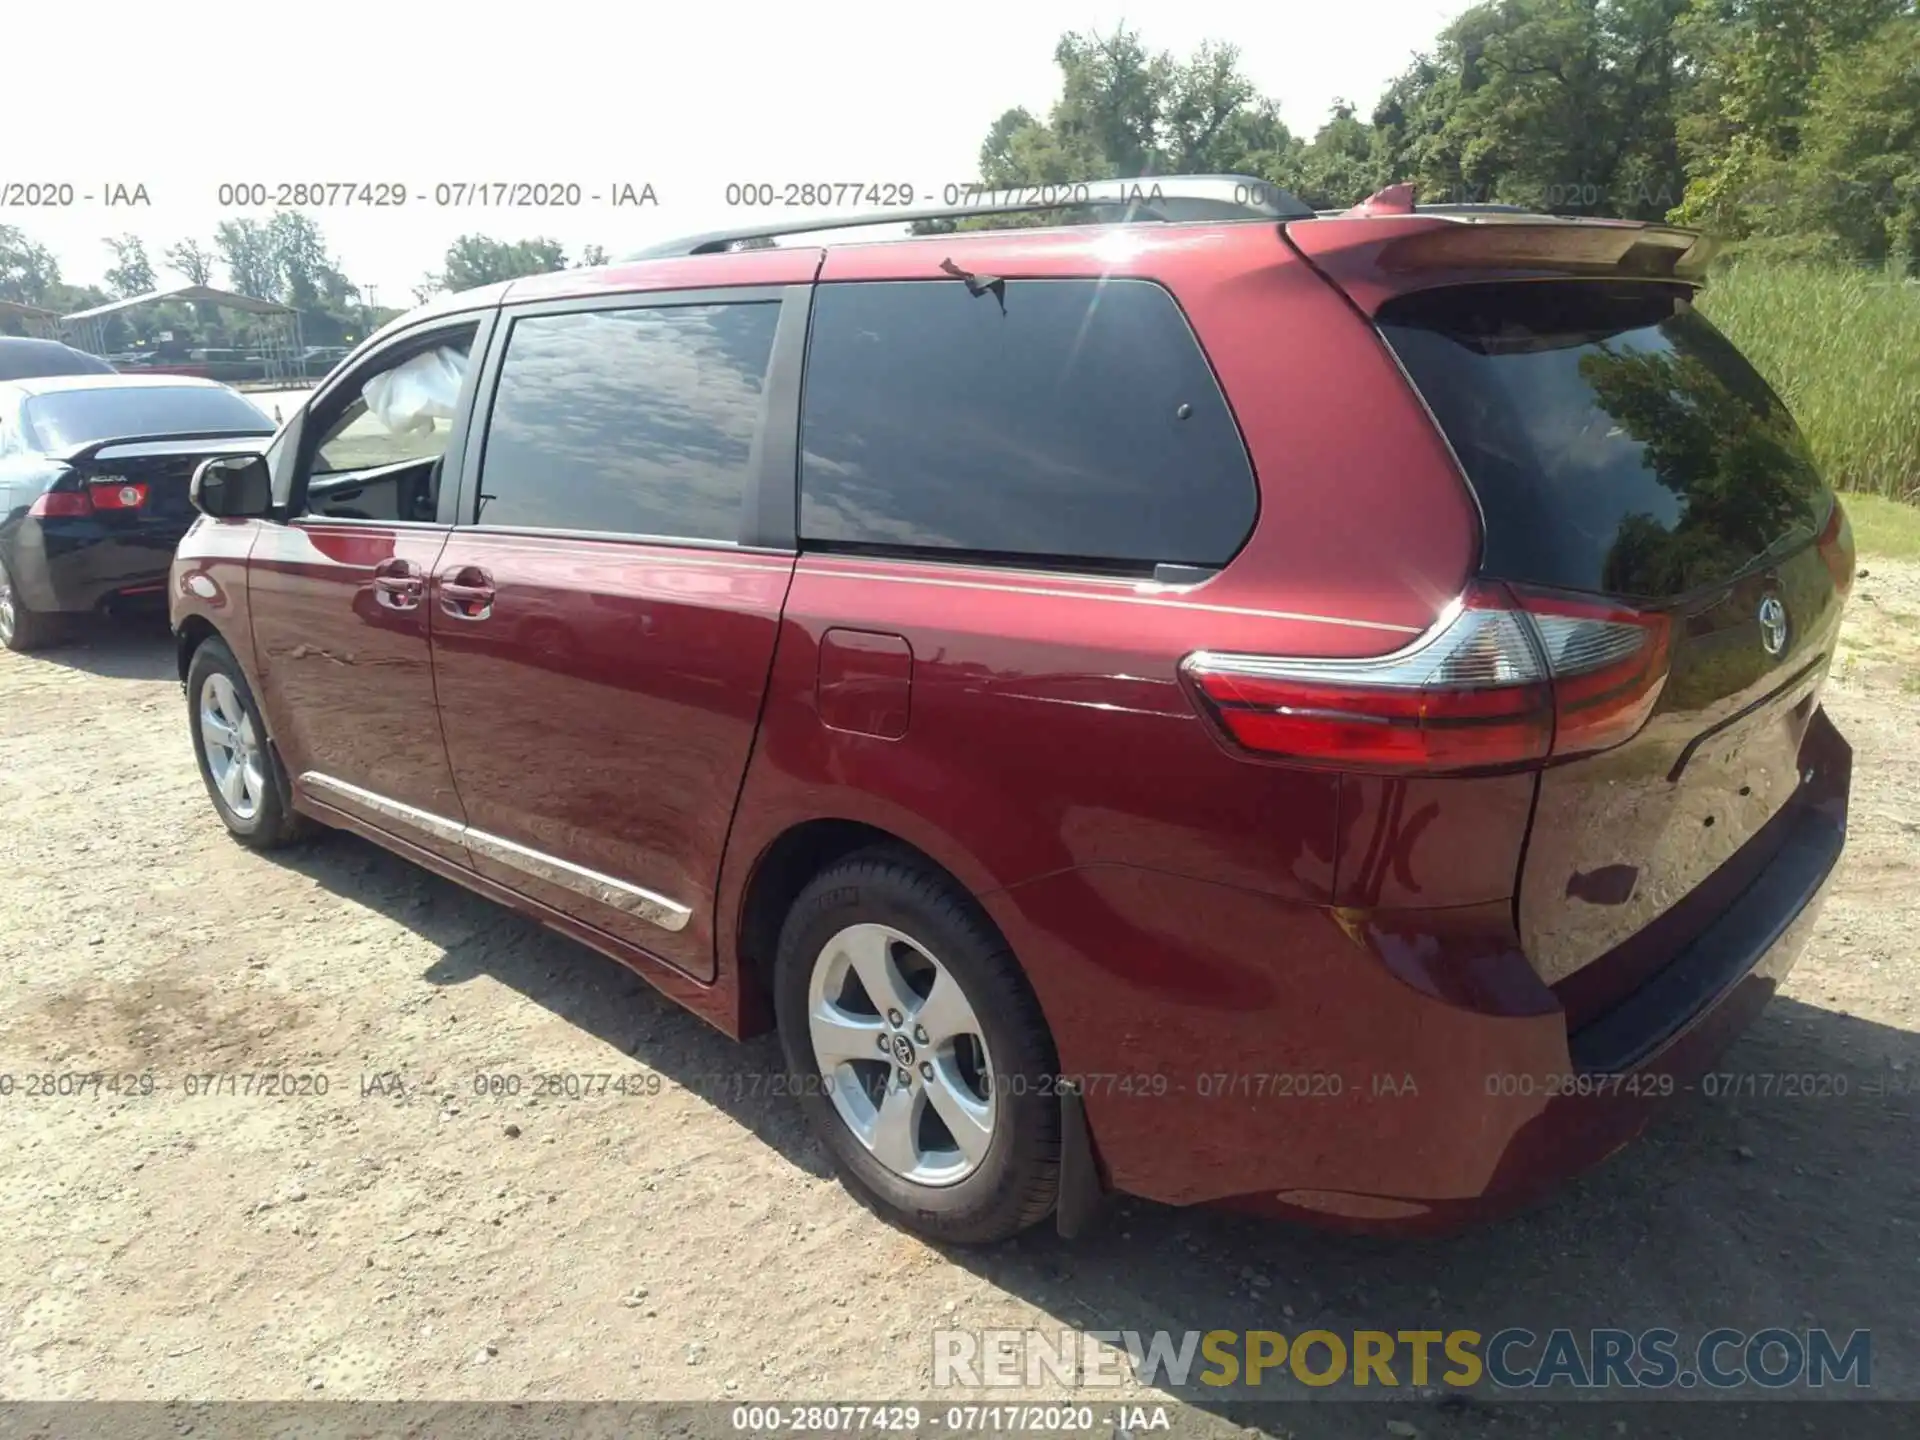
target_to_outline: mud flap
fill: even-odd
[[[1097,1218],[1106,1198],[1094,1156],[1082,1098],[1077,1085],[1064,1085],[1059,1089],[1061,1157],[1055,1215],[1058,1234],[1065,1239],[1073,1239],[1086,1232]]]

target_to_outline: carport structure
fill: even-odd
[[[59,317],[60,338],[77,348],[102,357],[107,353],[106,323],[110,318],[143,307],[172,302],[202,304],[253,315],[273,317],[258,348],[265,362],[264,380],[304,378],[302,326],[299,311],[292,306],[203,285],[190,285],[126,298]]]
[[[14,301],[0,299],[0,323],[10,319],[18,322],[19,333],[28,338],[55,340],[60,339],[60,316],[57,311]],[[4,328],[0,328],[0,333],[9,333]]]

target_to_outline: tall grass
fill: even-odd
[[[1837,488],[1920,503],[1920,286],[1891,281],[1877,273],[1740,257],[1719,268],[1710,278],[1700,307],[1755,364],[1787,402],[1807,436],[1827,480]]]

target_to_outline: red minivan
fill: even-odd
[[[270,848],[317,823],[352,830],[616,958],[733,1037],[778,1026],[797,1096],[856,1194],[934,1239],[990,1242],[1052,1215],[1071,1234],[1106,1191],[1388,1227],[1442,1226],[1510,1206],[1623,1145],[1757,1013],[1801,949],[1844,841],[1851,752],[1819,706],[1854,562],[1850,530],[1779,397],[1694,308],[1705,243],[1669,227],[1413,205],[1397,194],[1326,217],[1254,180],[1189,177],[1069,187],[1081,224],[742,248],[800,224],[702,237],[609,267],[538,276],[444,299],[389,326],[345,360],[265,452],[207,462],[169,587],[193,740],[217,812],[242,843]],[[1038,210],[1042,198],[999,195],[901,223]]]

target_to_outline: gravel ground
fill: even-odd
[[[1850,850],[1816,938],[1784,994],[1726,1061],[1732,1071],[1845,1074],[1846,1098],[1682,1098],[1644,1140],[1531,1215],[1439,1241],[1349,1239],[1212,1213],[1125,1204],[1071,1247],[1043,1232],[990,1252],[942,1253],[877,1221],[836,1186],[789,1100],[756,1092],[751,1077],[779,1069],[771,1041],[736,1047],[602,958],[344,834],[271,859],[242,850],[221,832],[194,768],[168,635],[154,622],[99,626],[77,644],[34,658],[0,654],[0,1068],[16,1078],[0,1129],[0,1396],[15,1399],[933,1399],[931,1330],[939,1326],[1139,1329],[1621,1327],[1872,1328],[1876,1390],[1919,1396],[1920,1045],[1913,936],[1920,918],[1920,568],[1867,560],[1827,704],[1857,751]],[[1252,1417],[1271,1434],[1379,1436],[1404,1412],[1428,1435],[1504,1433],[1507,1422],[1428,1404],[1407,1409],[1288,1405]],[[641,1067],[664,1078],[659,1094],[557,1100],[476,1097],[475,1072],[625,1072]],[[150,1072],[155,1093],[28,1096],[30,1073]],[[274,1072],[296,1077],[293,1094],[189,1093],[189,1076]],[[1206,1395],[1182,1430],[1235,1432],[1250,1412]],[[725,1071],[750,1077],[734,1094],[701,1081]]]

